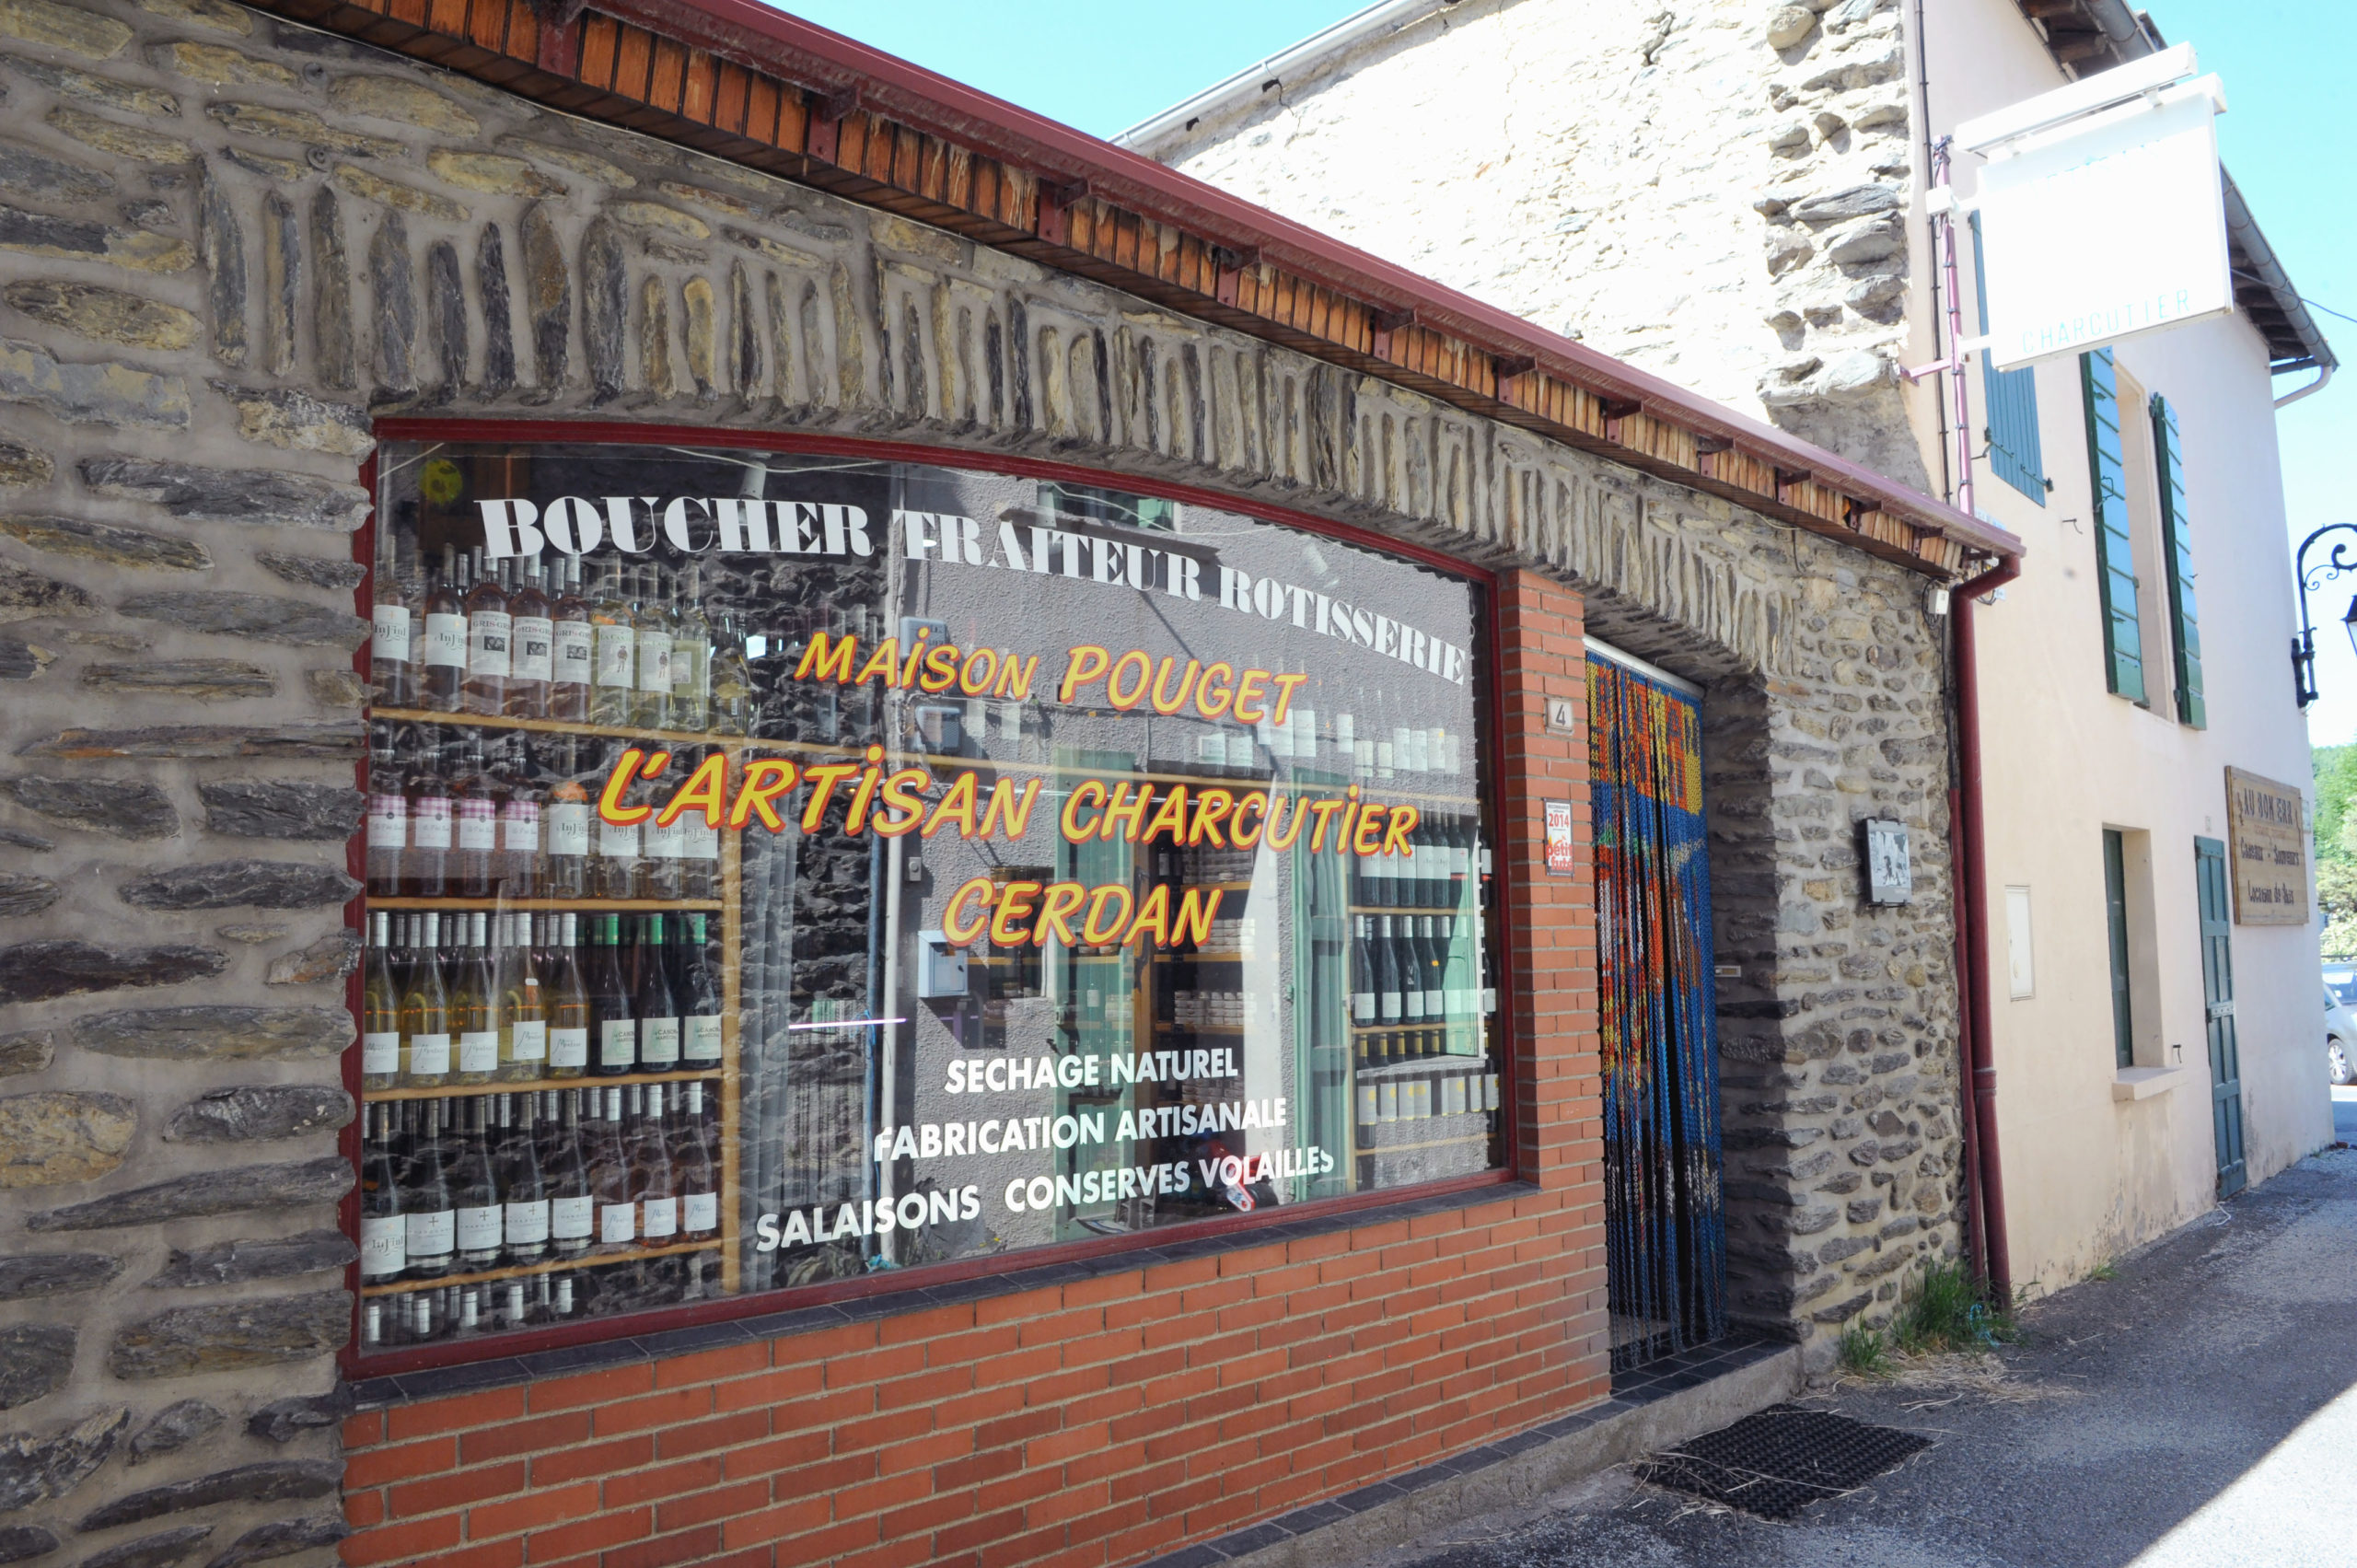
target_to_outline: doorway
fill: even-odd
[[[1590,640],[1587,669],[1605,1157],[1608,1285],[1613,1368],[1633,1366],[1720,1337],[1726,1324],[1726,1251],[1707,838],[1704,820],[1699,690]]]
[[[2221,841],[2196,837],[2195,845],[2206,1032],[2212,1088],[2213,1134],[2217,1169],[2217,1195],[2223,1199],[2243,1189],[2247,1179],[2231,958],[2232,904],[2224,845]]]

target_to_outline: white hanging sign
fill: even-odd
[[[1980,173],[1979,200],[1988,311],[1985,353],[1998,369],[2078,354],[2125,339],[2231,312],[2233,302],[2214,118],[2220,100],[2214,77],[2149,94],[2078,122],[1990,149],[1993,160]]]

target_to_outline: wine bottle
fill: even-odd
[[[505,691],[505,712],[510,717],[548,718],[553,668],[553,622],[552,603],[543,587],[543,562],[537,554],[523,562],[521,578],[508,602],[511,623],[511,666]]]
[[[385,1283],[400,1277],[407,1268],[405,1222],[390,1142],[391,1104],[377,1103],[367,1107],[359,1173],[361,1229],[360,1249],[360,1274],[363,1284]]]
[[[636,988],[631,1007],[637,1021],[638,1071],[649,1073],[672,1072],[680,1066],[682,1010],[670,983],[664,936],[666,920],[662,914],[644,915],[639,934],[636,964]]]
[[[592,1011],[578,959],[576,913],[567,912],[548,917],[561,928],[557,943],[558,959],[545,1005],[548,1019],[548,1076],[552,1079],[579,1078],[586,1070]]]
[[[580,723],[589,717],[595,672],[594,638],[588,603],[580,594],[581,564],[578,557],[561,558],[552,577],[551,633],[552,677],[549,696],[549,717]]]
[[[493,1175],[483,1119],[489,1098],[477,1095],[447,1102],[458,1113],[447,1178],[454,1203],[457,1266],[465,1271],[479,1271],[498,1266],[504,1249],[505,1215]]]
[[[595,1200],[591,1190],[586,1156],[580,1090],[550,1091],[548,1098],[561,1105],[560,1119],[551,1123],[552,1129],[541,1165],[550,1208],[550,1249],[554,1258],[572,1259],[585,1255],[594,1242]]]
[[[533,1094],[497,1097],[500,1133],[494,1172],[504,1212],[504,1244],[506,1261],[512,1265],[528,1265],[543,1260],[550,1251],[550,1201],[534,1134]]]
[[[402,998],[401,1015],[400,1077],[403,1086],[430,1087],[446,1084],[451,1069],[451,1022],[449,1000],[436,954],[439,915],[430,911],[417,916],[416,938],[408,987]]]
[[[368,917],[368,941],[363,966],[362,1007],[362,1087],[366,1090],[387,1090],[398,1085],[401,1068],[401,996],[392,974],[389,952],[390,915],[383,912],[372,912]]]
[[[691,809],[682,813],[678,820],[682,835],[680,896],[689,899],[712,899],[719,896],[721,877],[719,866],[719,832],[702,810]]]
[[[434,1278],[451,1272],[455,1259],[456,1207],[447,1172],[447,1157],[442,1136],[442,1111],[447,1100],[427,1099],[409,1102],[416,1129],[401,1194],[408,1275],[413,1278]]]
[[[485,912],[453,915],[466,929],[466,943],[455,970],[450,996],[451,1026],[457,1037],[457,1061],[454,1083],[472,1086],[492,1082],[501,1063],[496,1007],[496,981],[488,952]]]
[[[619,915],[591,916],[593,933],[587,981],[591,1018],[597,1040],[596,1060],[590,1071],[600,1076],[625,1075],[636,1070],[638,1044],[637,1028],[619,944]]]
[[[644,896],[641,878],[642,829],[640,824],[619,825],[605,819],[601,813],[596,821],[597,854],[593,868],[597,896],[625,900]]]
[[[710,728],[726,736],[750,734],[753,713],[753,684],[745,656],[743,633],[732,616],[724,613],[718,623],[710,672]]]
[[[575,738],[568,736],[556,754],[559,774],[549,789],[546,814],[545,889],[550,897],[576,898],[586,895],[589,887],[590,811],[587,792],[577,776],[580,750]]]
[[[1378,1025],[1387,1029],[1399,1029],[1404,1023],[1403,981],[1393,940],[1392,915],[1370,916],[1376,927],[1373,951],[1376,976]]]
[[[1418,947],[1422,968],[1424,1012],[1432,1042],[1431,1054],[1439,1054],[1444,1048],[1446,1016],[1445,1005],[1446,951],[1437,939],[1436,916],[1426,914],[1419,917]]]
[[[595,670],[590,718],[598,725],[620,726],[628,723],[633,709],[637,664],[634,642],[634,621],[629,605],[621,598],[621,566],[610,562],[601,570],[597,597],[587,609],[595,640]]]
[[[644,1245],[650,1247],[667,1246],[678,1240],[680,1225],[679,1202],[668,1124],[664,1113],[664,1085],[645,1085],[644,1109],[637,1121],[632,1151],[632,1191],[638,1206],[638,1234]]]
[[[667,824],[658,821],[659,815],[646,819],[643,826],[643,881],[645,897],[672,900],[683,896],[685,856],[687,849],[689,814],[683,813]],[[635,793],[641,804],[654,805],[660,803],[654,785],[642,778]]]
[[[648,564],[633,574],[633,601],[632,607],[637,676],[631,722],[644,728],[659,730],[669,727],[672,685],[673,623],[661,587],[661,568]]]
[[[671,664],[672,681],[670,723],[675,729],[700,732],[711,727],[710,686],[713,633],[701,603],[701,575],[698,567],[691,563],[675,577]]]
[[[366,891],[373,897],[397,897],[401,889],[402,865],[409,840],[409,808],[397,756],[394,726],[381,722],[371,726],[366,862]]]
[[[598,1212],[598,1231],[595,1250],[602,1254],[632,1250],[637,1239],[637,1209],[632,1191],[632,1169],[621,1134],[623,1091],[620,1086],[603,1089],[604,1115],[591,1138],[594,1151],[590,1165],[589,1186]]]
[[[371,579],[372,627],[370,652],[370,676],[375,703],[383,707],[409,708],[416,703],[415,668],[412,663],[412,608],[396,563],[397,546],[382,551]],[[395,537],[389,529],[384,538],[389,545]]]
[[[685,1109],[673,1134],[673,1150],[680,1207],[680,1239],[691,1241],[710,1240],[718,1235],[718,1197],[714,1161],[704,1128],[704,1082],[696,1079],[686,1084]]]
[[[498,890],[495,874],[498,853],[498,817],[502,803],[500,787],[486,767],[482,740],[479,733],[465,731],[458,737],[456,775],[452,782],[455,842],[450,865],[450,880],[458,897],[490,898]]]
[[[1351,950],[1351,1023],[1357,1028],[1372,1028],[1377,1022],[1377,996],[1376,970],[1372,949],[1372,917],[1364,914],[1353,917],[1353,935]]]
[[[493,775],[499,789],[499,853],[493,868],[494,881],[505,897],[531,899],[540,893],[542,803],[539,787],[528,778],[522,736],[517,734],[500,748],[501,761]]]
[[[468,654],[465,607],[459,587],[456,548],[445,547],[442,568],[431,577],[425,589],[422,668],[419,672],[423,707],[435,712],[457,712],[460,708]]]
[[[505,711],[505,692],[512,668],[512,620],[508,598],[493,573],[487,570],[481,548],[471,552],[470,575],[473,579],[464,598],[468,638],[467,668],[462,689],[462,710],[470,714],[497,716]]]
[[[548,1024],[543,993],[534,962],[529,935],[531,915],[518,912],[499,916],[504,927],[495,955],[499,1077],[505,1081],[528,1081],[538,1078],[548,1063]]]
[[[723,1058],[722,987],[710,958],[705,914],[691,913],[685,916],[686,938],[676,949],[678,957],[675,993],[681,1017],[679,1044],[681,1066],[688,1069],[717,1069]]]
[[[449,891],[449,859],[453,840],[453,807],[449,787],[442,775],[439,738],[433,726],[421,726],[404,732],[411,742],[404,780],[409,824],[409,847],[402,856],[401,890],[404,897],[440,898]]]

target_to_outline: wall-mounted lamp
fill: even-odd
[[[2313,570],[2305,564],[2309,549],[2327,534],[2344,531],[2357,537],[2357,525],[2343,523],[2320,528],[2302,541],[2295,555],[2295,576],[2301,609],[2301,632],[2293,643],[2292,655],[2295,683],[2295,702],[2303,710],[2316,700],[2314,631],[2308,610],[2308,595],[2327,582],[2345,575],[2357,574],[2357,558],[2351,558],[2350,541],[2336,540],[2324,560]],[[2357,654],[2357,597],[2352,598],[2341,620],[2353,651]]]

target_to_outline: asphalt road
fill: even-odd
[[[1641,1484],[1619,1469],[1556,1497],[1537,1519],[1457,1526],[1451,1539],[1383,1560],[1434,1568],[2326,1568],[2357,1562],[2357,1149],[2321,1154],[2119,1264],[2116,1279],[2082,1283],[2027,1312],[2025,1342],[2001,1356],[2002,1378],[1936,1385],[1838,1386],[1803,1402],[1932,1435],[1935,1446],[1856,1493],[1813,1506],[1796,1524],[1773,1524]],[[2357,1121],[2357,1091],[2342,1091],[2336,1115]]]

